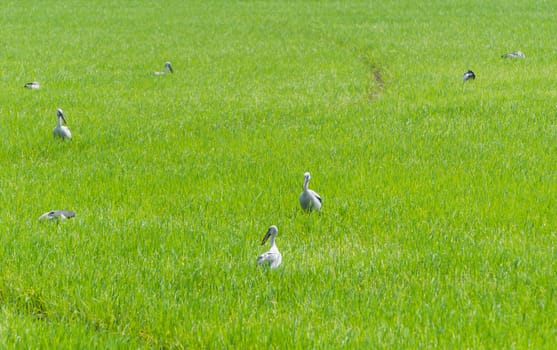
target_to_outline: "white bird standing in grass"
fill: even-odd
[[[260,255],[257,259],[257,264],[260,265],[268,266],[272,269],[276,268],[281,264],[282,260],[282,256],[277,247],[275,243],[275,239],[278,231],[277,226],[273,225],[268,228],[268,229],[260,245],[264,245],[267,240],[270,239],[270,250]]]
[[[57,111],[57,124],[53,131],[54,136],[55,138],[58,136],[62,138],[62,140],[69,139],[73,138],[72,137],[71,133],[68,127],[66,126],[61,125],[61,121],[63,121],[65,125],[67,123],[62,110],[58,108]]]
[[[309,183],[311,176],[309,172],[304,173],[304,179],[303,190],[299,198],[300,204],[303,210],[310,211],[320,211],[322,204],[322,200],[319,194],[312,190],[308,188]]]
[[[155,72],[155,75],[159,76],[161,75],[165,75],[169,73],[173,73],[173,69],[171,63],[169,62],[165,62],[164,66],[164,70],[161,72]]]
[[[63,210],[55,210],[46,213],[40,216],[39,219],[41,221],[46,219],[50,220],[54,220],[59,219],[63,220],[75,217],[76,213],[71,211]]]

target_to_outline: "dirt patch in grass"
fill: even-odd
[[[370,102],[380,97],[382,93],[385,86],[385,79],[383,71],[380,67],[375,61],[370,58],[369,54],[365,54],[361,56],[367,69],[366,82],[367,86],[367,98]]]

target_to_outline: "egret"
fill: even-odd
[[[463,82],[466,82],[468,80],[474,80],[476,77],[473,71],[469,70],[463,75]]]
[[[46,219],[50,220],[54,220],[61,219],[63,220],[75,217],[76,213],[71,211],[63,210],[54,210],[41,215],[39,218],[41,221]]]
[[[322,200],[319,194],[312,190],[308,189],[309,182],[311,178],[309,171],[304,174],[304,179],[303,190],[299,198],[300,204],[302,208],[307,211],[314,211],[312,210],[320,211],[322,204]]]
[[[159,76],[161,75],[165,75],[169,73],[173,73],[173,69],[171,63],[169,62],[165,62],[164,66],[164,70],[161,72],[155,72],[155,75]]]
[[[282,256],[277,247],[275,243],[275,239],[278,231],[277,226],[273,225],[268,228],[268,229],[260,245],[264,245],[267,240],[270,239],[270,250],[260,255],[257,259],[257,264],[260,265],[268,266],[272,269],[276,268],[281,264],[282,260]]]
[[[508,53],[501,56],[503,58],[525,58],[525,56],[523,52],[519,51],[515,51],[515,52]]]
[[[39,82],[33,81],[35,82],[30,82],[25,84],[24,87],[26,88],[35,90],[40,88],[40,86]]]
[[[57,111],[57,124],[53,131],[54,136],[55,138],[58,136],[62,138],[62,140],[69,139],[71,139],[72,136],[70,131],[68,127],[66,126],[61,125],[61,121],[63,120],[64,124],[68,124],[67,123],[62,110],[58,108]]]

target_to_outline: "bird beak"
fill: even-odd
[[[270,228],[266,233],[261,243],[261,245],[264,245],[271,235],[271,234],[270,230],[271,232]]]
[[[62,119],[64,122],[64,124],[67,124],[67,122],[63,114],[60,115]]]
[[[172,66],[169,66],[169,70],[172,74],[173,73],[173,69]]]

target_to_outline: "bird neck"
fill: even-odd
[[[57,126],[60,127],[61,125],[61,118],[62,117],[58,116],[57,121]]]
[[[303,189],[305,191],[307,191],[308,190],[309,180],[304,180]]]

